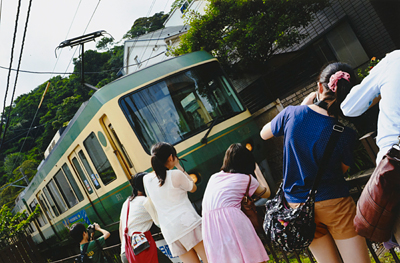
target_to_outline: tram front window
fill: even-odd
[[[223,74],[217,62],[203,65],[169,77],[161,81],[134,92],[123,97],[120,101],[121,107],[130,123],[147,152],[149,152],[152,145],[162,141],[175,144],[192,136],[206,129],[210,124],[214,120],[222,121],[235,115],[243,111],[244,108],[238,99],[236,94]]]

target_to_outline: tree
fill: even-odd
[[[114,44],[114,39],[110,37],[111,38],[105,37],[104,36],[101,40],[96,43],[96,48],[100,50],[109,50]]]
[[[36,215],[40,213],[40,209],[38,205],[32,214],[28,216],[24,212],[22,213],[17,212],[14,216],[10,209],[4,204],[0,210],[0,247],[4,247],[13,243],[20,237],[25,235],[25,232],[29,225],[35,217]]]
[[[125,39],[131,39],[150,32],[163,28],[163,24],[166,19],[168,18],[168,14],[164,14],[163,12],[158,12],[160,13],[156,13],[151,17],[144,17],[136,19],[130,30],[122,37]]]
[[[22,164],[25,160],[25,154],[17,152],[15,153],[14,153],[7,155],[4,161],[4,169],[8,176],[12,176],[15,169]]]
[[[186,35],[181,36],[181,41],[178,47],[172,49],[169,53],[175,56],[200,50],[206,50],[218,58],[225,68],[231,69],[239,65],[241,70],[250,70],[259,69],[277,51],[297,43],[306,36],[299,32],[299,28],[306,26],[313,19],[313,15],[318,11],[323,9],[329,2],[325,0],[244,0],[240,1],[234,0],[211,0],[204,16],[192,12],[187,14],[187,23],[191,26]]]

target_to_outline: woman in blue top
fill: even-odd
[[[338,116],[343,116],[339,106],[354,84],[355,80],[353,70],[349,65],[341,63],[331,63],[320,73],[317,92],[308,98],[302,103],[311,105],[289,106],[281,112],[269,123],[264,126],[260,134],[264,141],[274,136],[284,136],[283,171],[283,189],[290,206],[295,207],[304,202],[314,182],[318,169],[318,165],[321,159],[335,123]],[[316,194],[315,213],[315,220],[317,227],[314,239],[310,246],[311,250],[318,262],[342,262],[340,256],[344,262],[370,262],[365,241],[362,237],[358,236],[354,229],[353,222],[356,211],[355,203],[349,195],[349,190],[343,176],[353,161],[353,146],[357,136],[352,129],[346,127],[340,137],[330,158],[326,171],[323,175]],[[311,103],[315,97],[314,104]]]

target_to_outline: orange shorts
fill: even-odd
[[[316,230],[314,238],[317,239],[325,235],[329,232],[334,239],[346,239],[351,238],[358,235],[357,234],[354,227],[353,220],[355,216],[356,212],[356,207],[355,203],[350,195],[349,197],[344,197],[321,201],[315,203],[315,216]],[[300,204],[296,203],[288,203],[292,208],[296,207]]]

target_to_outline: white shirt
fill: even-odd
[[[128,235],[131,236],[135,232],[144,232],[149,231],[153,223],[152,219],[148,212],[144,208],[143,204],[146,200],[146,196],[136,196],[130,203],[128,221]],[[125,238],[123,238],[124,231],[125,231],[127,215],[127,209],[129,198],[124,202],[121,210],[120,219],[120,227],[122,231],[121,246],[121,254],[125,252]]]
[[[393,144],[399,143],[397,138],[400,134],[400,50],[396,50],[388,54],[371,70],[369,75],[358,85],[354,86],[340,106],[345,116],[354,117],[360,115],[368,109],[375,97],[381,95],[381,99],[379,103],[379,110],[378,123],[376,143],[379,148],[379,152],[377,156],[376,162],[377,165]]]
[[[182,172],[178,170],[168,170],[164,185],[160,187],[158,179],[154,173],[147,174],[143,179],[144,184],[148,195],[151,199],[157,212],[161,230],[167,244],[171,244],[191,231],[201,224],[201,217],[198,215],[187,196],[188,191],[192,190],[194,183]]]

